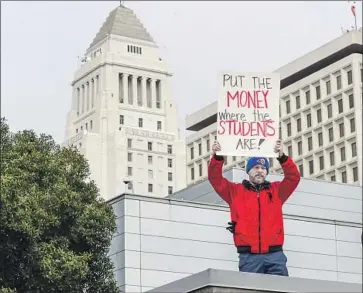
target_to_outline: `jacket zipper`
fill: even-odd
[[[257,196],[258,200],[259,212],[259,228],[258,226],[259,230],[259,253],[261,253],[261,213],[260,198],[260,191],[258,191]]]

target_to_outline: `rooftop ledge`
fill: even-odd
[[[362,284],[345,283],[341,282],[299,278],[295,277],[285,277],[270,275],[246,273],[235,271],[227,271],[221,270],[209,269],[148,291],[146,292],[162,293],[166,292],[171,293],[215,293],[219,292],[234,293],[281,292],[358,292],[362,292]]]

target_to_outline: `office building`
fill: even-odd
[[[115,265],[115,275],[119,286],[125,292],[145,292],[154,288],[154,292],[166,292],[171,289],[170,285],[163,291],[158,291],[158,287],[196,274],[209,269],[230,271],[229,278],[224,279],[223,285],[228,285],[238,272],[238,256],[231,233],[225,228],[230,220],[229,208],[217,195],[207,180],[179,191],[165,198],[158,198],[124,194],[108,202],[116,213],[118,230],[112,241],[109,255]],[[362,202],[361,187],[354,185],[308,179],[302,179],[295,192],[284,205],[285,253],[288,259],[287,263],[290,276],[311,280],[319,280],[362,284],[362,248],[361,244],[362,222]],[[234,168],[222,174],[231,181],[240,182],[246,175],[243,169]],[[269,175],[270,181],[281,180],[282,175]],[[278,292],[295,292],[294,291],[274,290]],[[316,290],[324,291],[319,284]],[[188,284],[196,284],[189,280],[194,278],[188,278]],[[299,289],[304,291],[312,286]],[[183,292],[174,287],[175,292]],[[261,286],[267,282],[261,280]],[[284,281],[275,282],[281,285]],[[252,284],[246,281],[245,285]]]
[[[171,75],[164,60],[160,59],[157,45],[132,10],[121,5],[110,13],[86,51],[74,76],[72,83],[73,90],[71,108],[67,118],[65,141],[64,145],[75,145],[90,163],[91,177],[99,187],[101,196],[107,200],[123,192],[162,197],[185,187],[185,146],[179,135],[177,110],[171,96]]]
[[[292,156],[298,166],[303,177],[362,185],[362,36],[361,31],[352,30],[294,61],[276,70],[280,74],[281,80],[280,103],[280,137],[283,141],[285,152]],[[207,168],[211,154],[211,146],[216,138],[217,102],[215,102],[186,117],[186,129],[193,132],[186,138],[187,158],[187,184],[190,185],[205,179],[207,175]],[[244,167],[245,158],[239,157],[228,157],[224,168],[228,169],[235,166]],[[271,166],[271,172],[283,172],[276,160],[270,160]]]

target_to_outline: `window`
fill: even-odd
[[[152,156],[148,156],[148,163],[149,165],[153,163],[153,157]]]
[[[313,160],[310,160],[309,163],[309,173],[312,174],[314,173],[314,167]]]
[[[148,170],[148,175],[149,179],[153,179],[153,170]]]
[[[191,180],[194,180],[195,176],[194,171],[194,167],[192,167],[191,170]]]
[[[310,91],[308,90],[305,95],[306,97],[306,103],[307,105],[310,104],[311,99],[310,96]]]
[[[297,121],[297,132],[300,132],[301,130],[301,118],[298,118]]]
[[[168,186],[168,195],[172,194],[173,192],[173,187],[172,186]]]
[[[83,130],[83,126],[80,127],[81,131]]]
[[[329,154],[330,161],[330,165],[333,166],[335,164],[335,160],[334,151],[331,151]]]
[[[349,70],[347,73],[348,86],[349,85],[353,83],[352,70]]]
[[[142,54],[142,48],[137,46],[129,45],[127,45],[127,52],[132,53],[138,54]]]
[[[351,145],[352,157],[356,157],[357,155],[356,142],[353,142]]]
[[[203,173],[202,172],[202,164],[200,164],[198,165],[199,173],[199,177],[202,177]]]
[[[157,130],[160,131],[162,130],[162,125],[161,121],[157,121]]]
[[[355,132],[355,118],[351,118],[350,121],[350,129],[351,133]]]
[[[340,90],[342,88],[341,77],[340,75],[336,77],[337,86],[337,90]]]
[[[269,161],[270,167],[273,167],[273,162],[274,162],[273,158],[269,158]]]
[[[209,138],[206,142],[206,151],[209,152],[210,150],[210,142]]]
[[[119,123],[120,125],[124,125],[124,115],[120,115],[119,118]]]
[[[330,178],[332,182],[335,182],[336,180],[336,178],[334,174],[333,176],[330,177],[332,178]]]
[[[127,144],[128,148],[132,148],[132,139],[128,138],[127,140]]]
[[[321,97],[321,95],[320,86],[316,86],[316,98],[318,101]]]
[[[78,127],[76,130],[76,133],[78,133]]]
[[[236,160],[236,156],[232,156],[232,161],[235,162]]]
[[[85,123],[85,129],[88,130],[88,123]]]
[[[92,131],[93,127],[93,122],[94,121],[90,120],[90,128]]]
[[[300,96],[296,96],[295,101],[296,99],[296,109],[300,109],[301,106],[300,101]]]
[[[332,104],[328,104],[330,105],[327,105],[328,118],[331,118],[332,116]]]
[[[141,118],[138,119],[138,124],[141,129],[143,126],[143,119]]]
[[[191,147],[190,150],[190,157],[192,161],[194,158],[194,147]]]
[[[132,176],[132,167],[128,167],[128,176]]]
[[[347,183],[347,176],[346,171],[344,171],[341,173],[342,179],[342,183]]]
[[[292,157],[292,146],[288,146],[288,156]]]
[[[339,114],[342,113],[343,113],[343,100],[341,99],[339,100],[338,101],[338,110]]]
[[[324,168],[324,156],[320,156],[319,159],[319,164],[320,170],[323,170]]]
[[[351,94],[349,96],[349,108],[353,108],[354,106],[354,96],[355,95]]]
[[[299,172],[302,178],[303,176],[303,164],[300,164],[299,167]]]
[[[331,83],[329,79],[327,82],[326,80],[326,93],[328,96],[331,92]]]
[[[291,123],[287,123],[287,136],[291,136]]]
[[[334,139],[333,131],[333,127],[332,127],[328,129],[329,141],[330,142],[332,142]]]
[[[172,168],[172,159],[168,158],[168,167],[171,168]]]
[[[148,184],[148,192],[152,193],[153,191],[153,184]]]
[[[172,173],[170,172],[168,172],[168,181],[172,181],[173,179]]]
[[[307,116],[307,127],[311,127],[311,114],[309,114],[311,113],[307,114],[306,118]]]
[[[290,107],[290,101],[286,101],[286,113],[289,114],[291,110]]]
[[[358,168],[357,167],[353,167],[352,171],[353,175],[353,182],[357,182],[358,180]]]
[[[200,142],[198,145],[198,153],[200,157],[202,154],[202,145]]]
[[[341,162],[344,162],[346,160],[345,147],[341,147],[340,150],[341,158]]]
[[[167,145],[167,152],[168,154],[172,154],[173,152],[172,145]]]
[[[343,122],[339,124],[339,127],[340,137],[343,137],[344,135],[344,122]]]
[[[298,144],[298,155],[301,155],[302,153],[302,141],[299,141]]]
[[[317,112],[317,122],[320,123],[322,122],[322,118],[321,109],[318,109]]]
[[[129,153],[127,154],[128,162],[132,162],[132,153]]]
[[[148,151],[152,151],[152,142],[148,142]]]
[[[319,146],[322,146],[323,144],[323,133],[321,132],[319,133],[318,134],[318,142]]]
[[[312,137],[309,137],[308,140],[308,151],[311,151],[313,147],[312,142]]]

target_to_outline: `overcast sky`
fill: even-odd
[[[355,23],[347,1],[323,2],[248,2],[240,1],[198,2],[194,1],[182,2],[125,1],[125,5],[133,10],[160,47],[160,55],[168,64],[173,75],[173,99],[178,106],[181,129],[184,129],[185,116],[217,100],[218,85],[217,80],[218,73],[224,70],[247,71],[272,71],[335,38],[341,36],[341,27],[347,28]],[[71,95],[71,83],[77,64],[77,56],[83,55],[111,10],[119,5],[119,1],[65,2],[55,2],[51,1],[35,2],[28,1],[20,2],[1,1],[1,115],[7,118],[13,131],[32,127],[36,132],[51,134],[57,142],[63,142],[66,117],[70,107]],[[362,23],[361,1],[357,1],[358,24]]]

